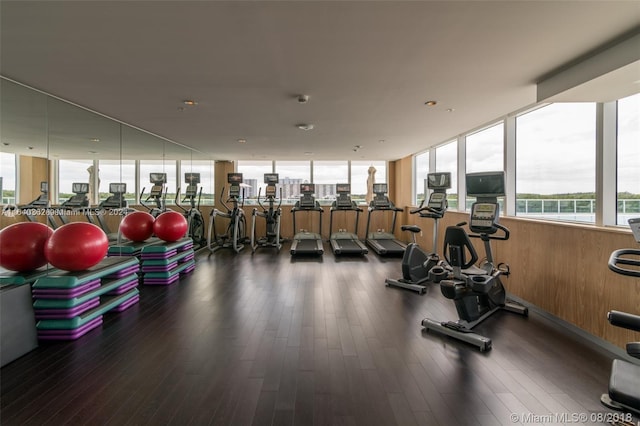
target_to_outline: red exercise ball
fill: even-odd
[[[123,236],[131,241],[138,242],[144,241],[152,236],[153,230],[154,217],[150,213],[141,211],[135,211],[128,214],[121,221],[119,229]]]
[[[170,242],[177,241],[186,235],[188,226],[187,221],[183,215],[175,211],[165,211],[156,218],[152,229],[157,237],[165,241]]]
[[[47,239],[53,234],[53,230],[44,224],[36,222],[20,222],[8,226],[0,231],[0,266],[13,271],[23,272],[33,270],[43,266],[47,263],[44,250]]]
[[[79,271],[87,269],[97,264],[106,256],[108,248],[108,240],[107,236],[101,228],[93,224],[86,222],[73,222],[64,225],[55,230],[50,238],[46,242],[44,251],[47,259],[54,267],[68,271]]]

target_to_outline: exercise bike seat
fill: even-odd
[[[402,231],[409,231],[413,233],[417,233],[421,232],[421,228],[419,226],[413,225],[402,225],[401,228]]]

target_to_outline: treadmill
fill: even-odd
[[[396,239],[394,235],[394,231],[398,212],[402,212],[403,209],[395,206],[386,195],[388,190],[386,182],[378,184],[373,184],[374,199],[372,200],[368,209],[368,215],[366,229],[366,244],[379,255],[388,256],[403,256],[405,250],[408,245]],[[374,212],[385,212],[392,211],[393,213],[391,232],[385,232],[384,229],[369,233],[371,217]]]
[[[51,228],[55,229],[59,226],[53,217],[51,211],[51,204],[48,195],[48,182],[43,180],[40,184],[40,189],[41,193],[36,199],[25,205],[17,206],[19,208],[30,222],[38,222],[37,216],[42,212],[46,213],[48,223]]]
[[[291,210],[293,219],[293,229],[295,234],[291,246],[290,251],[291,255],[322,255],[324,251],[323,247],[322,238],[320,234],[322,230],[322,216],[323,210],[313,195],[315,191],[315,185],[311,183],[300,184],[300,199]],[[296,213],[301,211],[314,212],[319,212],[319,233],[314,233],[302,229],[296,234]]]
[[[81,213],[86,215],[89,207],[89,200],[87,195],[89,191],[89,183],[72,183],[72,191],[74,195],[60,205],[59,218],[63,225],[69,223],[69,219],[66,213],[69,211],[75,214]]]
[[[107,235],[110,241],[115,241],[118,237],[118,232],[111,232],[105,219],[106,214],[125,216],[128,212],[128,203],[125,199],[124,196],[126,192],[126,183],[118,183],[109,183],[109,191],[111,195],[99,204],[96,208],[92,209],[88,215],[89,221],[100,227]]]
[[[368,248],[358,238],[357,234],[359,218],[359,214],[363,211],[350,197],[350,184],[337,184],[336,187],[337,196],[330,209],[330,244],[334,255],[363,255],[368,253]],[[356,211],[355,229],[354,233],[347,232],[347,229],[339,229],[338,232],[332,232],[333,214],[337,211]]]

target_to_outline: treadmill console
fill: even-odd
[[[387,208],[391,207],[391,203],[389,199],[386,195],[387,191],[387,184],[373,184],[373,191],[375,194],[374,198],[371,202],[371,207],[378,208]]]
[[[496,233],[498,229],[493,225],[498,222],[499,212],[499,206],[497,203],[487,202],[477,202],[472,205],[470,218],[469,227],[472,232],[490,234]]]
[[[350,184],[336,184],[336,189],[337,195],[336,200],[336,204],[335,204],[337,208],[352,208],[353,204],[350,195]]]
[[[63,203],[62,206],[75,208],[82,207],[87,207],[89,204],[89,200],[86,194],[89,192],[89,183],[72,183],[72,191],[75,195]]]
[[[316,206],[315,198],[313,195],[315,192],[315,184],[304,183],[306,184],[300,184],[300,195],[301,193],[299,204],[300,208],[315,208]]]

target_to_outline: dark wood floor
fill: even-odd
[[[1,369],[1,425],[66,425],[88,424],[265,425],[514,425],[511,414],[596,413],[607,411],[599,403],[600,394],[606,389],[611,359],[535,315],[525,318],[504,312],[489,319],[478,329],[493,340],[493,349],[486,354],[457,341],[421,331],[420,321],[425,317],[456,320],[454,305],[435,288],[425,295],[384,287],[384,277],[400,275],[400,259],[381,259],[376,256],[338,260],[329,252],[319,259],[291,260],[286,246],[278,256],[269,251],[236,255],[225,251],[199,257],[194,274],[169,287],[141,287],[141,303],[124,313],[107,315],[104,325],[76,342],[47,344]]]

